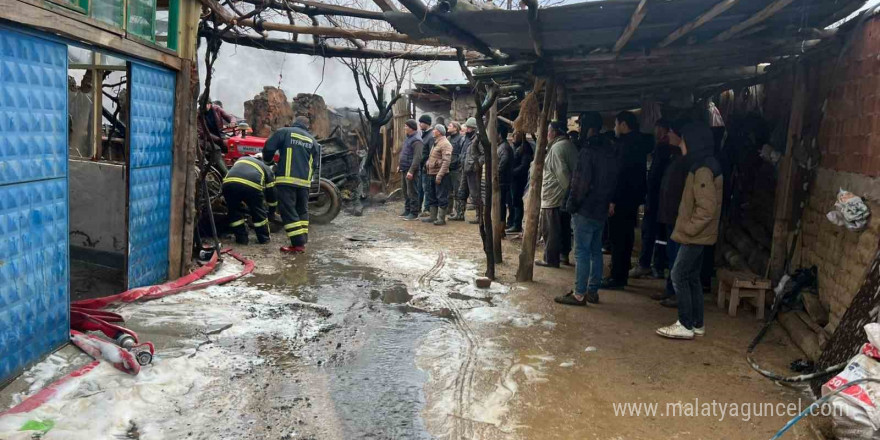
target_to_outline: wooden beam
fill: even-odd
[[[723,42],[735,36],[742,31],[766,20],[774,15],[779,11],[793,2],[795,0],[776,0],[760,11],[739,24],[735,25],[723,32],[719,34],[710,41],[714,42]]]
[[[394,32],[371,31],[333,27],[315,26],[303,26],[267,21],[258,21],[251,19],[239,19],[214,0],[201,0],[201,3],[213,11],[222,22],[251,28],[262,34],[262,30],[287,32],[295,34],[317,35],[322,37],[350,39],[354,38],[369,41],[385,41],[416,45],[445,47],[447,45],[433,39],[427,39],[419,41],[412,38],[407,35]]]
[[[497,265],[502,263],[502,237],[504,234],[505,224],[502,220],[502,201],[499,171],[498,150],[499,142],[497,124],[498,126],[498,109],[496,100],[489,109],[489,114],[487,131],[490,142],[492,167],[492,178],[488,181],[492,186],[486,189],[492,192],[491,227],[490,232],[493,236],[493,242],[494,261]]]
[[[549,117],[555,106],[555,82],[552,77],[546,80],[543,104],[538,121],[537,145],[533,165],[533,170],[530,174],[530,181],[525,205],[523,238],[516,276],[518,282],[532,281],[534,274],[534,260],[537,241],[538,223],[541,201],[541,190],[543,182],[543,170],[548,141],[547,132]],[[536,83],[541,80],[536,78]],[[539,93],[536,89],[534,93]]]
[[[648,0],[641,0],[634,11],[627,26],[615,44],[612,49],[612,53],[619,53],[629,41],[644,18],[647,12],[646,4]]]
[[[697,83],[706,79],[723,82],[732,78],[751,76],[762,73],[764,68],[751,66],[717,69],[706,69],[699,71],[694,70],[660,75],[628,76],[611,78],[602,76],[594,78],[570,77],[572,85],[568,88],[573,91],[594,88],[602,88],[616,86],[626,86],[659,84],[685,82]]]
[[[389,0],[373,0],[376,5],[384,12],[399,12],[399,8]]]
[[[171,213],[169,223],[169,247],[168,252],[169,262],[168,273],[169,279],[175,279],[186,273],[186,268],[192,256],[192,245],[187,243],[186,237],[192,235],[191,230],[186,233],[187,218],[196,208],[193,201],[191,205],[187,205],[187,184],[189,174],[193,173],[190,157],[194,156],[194,151],[197,147],[197,143],[192,135],[195,131],[194,116],[196,112],[195,101],[191,87],[193,68],[193,62],[189,60],[183,60],[182,67],[177,76],[175,85],[174,136],[172,147],[171,202]]]
[[[454,61],[458,59],[454,52],[448,51],[432,53],[423,50],[403,51],[388,51],[373,49],[361,49],[329,45],[317,46],[313,44],[281,39],[266,38],[226,33],[220,37],[225,42],[243,46],[280,52],[319,56],[327,58],[342,57],[369,59],[402,59],[424,61]],[[202,30],[200,36],[211,36],[211,31]]]
[[[723,0],[699,16],[694,20],[682,26],[674,31],[661,41],[657,46],[662,48],[667,46],[676,41],[693,30],[708,22],[729,9],[741,0]]]
[[[848,3],[843,7],[832,15],[818,24],[818,28],[824,28],[833,24],[847,17],[851,14],[856,11],[865,4],[865,0],[855,0]]]
[[[317,16],[321,15],[332,16],[341,16],[374,20],[387,21],[382,12],[364,10],[342,6],[304,0],[290,1],[268,0],[268,2],[263,0],[241,0],[239,1],[257,6],[266,7],[278,10],[295,12],[311,16]]]
[[[793,152],[797,143],[802,142],[802,130],[804,122],[809,92],[806,80],[805,68],[801,62],[794,65],[791,110],[784,154],[780,161],[775,193],[774,221],[770,261],[770,278],[775,282],[779,280],[783,274],[791,240],[789,230],[791,219],[793,201],[791,196],[793,189],[797,172],[797,166],[793,158]]]
[[[501,63],[506,57],[498,51],[492,49],[485,43],[477,38],[472,34],[446,19],[444,15],[429,11],[426,5],[420,0],[399,0],[402,5],[408,10],[418,19],[433,29],[442,32],[448,36],[460,42],[463,46],[471,48],[493,59],[497,63]]]
[[[529,28],[529,33],[532,40],[536,56],[540,58],[543,57],[543,48],[540,23],[538,14],[539,8],[537,0],[521,0],[528,7],[528,14],[527,16]]]
[[[48,2],[44,2],[38,5],[30,1],[12,0],[0,2],[0,18],[52,34],[89,44],[98,48],[123,53],[133,57],[165,66],[174,70],[180,70],[180,58],[164,49],[155,48],[128,38],[123,30],[111,28],[98,21],[59,6],[55,6]]]

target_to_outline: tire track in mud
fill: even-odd
[[[456,407],[451,416],[453,420],[451,438],[472,438],[475,433],[473,426],[476,421],[472,420],[466,415],[466,411],[472,399],[473,385],[475,374],[476,353],[480,345],[472,328],[467,323],[457,306],[445,295],[441,295],[437,298],[450,312],[453,317],[452,321],[455,327],[465,340],[466,344],[464,359],[455,379],[454,390],[454,398]],[[432,279],[446,267],[446,255],[441,250],[433,267],[420,277],[417,281],[417,287],[424,289],[430,288]]]

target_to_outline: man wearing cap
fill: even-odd
[[[479,220],[482,213],[482,193],[481,186],[482,168],[485,159],[483,146],[477,134],[477,123],[475,118],[471,117],[466,122],[466,136],[467,152],[463,166],[463,175],[460,192],[460,199],[466,202],[468,194],[476,207],[476,213],[477,217],[468,223],[475,224],[479,224]],[[464,220],[464,212],[462,211],[457,219]]]
[[[424,113],[419,119],[419,125],[421,132],[423,146],[420,158],[421,158],[419,171],[421,177],[419,181],[420,186],[419,207],[422,212],[420,216],[424,217],[428,216],[426,195],[429,187],[433,184],[428,177],[426,170],[426,163],[431,150],[434,144],[434,136],[432,124],[432,117]]]
[[[561,262],[568,265],[572,239],[571,226],[571,216],[563,208],[570,184],[570,179],[578,160],[578,151],[568,138],[565,122],[553,121],[548,128],[548,149],[543,170],[543,183],[541,189],[541,213],[543,234],[545,243],[544,259],[534,263],[539,266],[559,268]]]
[[[426,189],[426,197],[430,212],[430,217],[421,220],[438,226],[446,224],[445,218],[448,207],[449,193],[451,186],[449,170],[452,154],[452,146],[446,137],[446,128],[441,124],[437,124],[434,128],[434,145],[426,162],[426,168],[428,179],[431,183]]]
[[[279,203],[279,209],[284,225],[284,229],[290,239],[291,246],[282,246],[281,251],[285,253],[303,253],[308,239],[308,206],[309,192],[314,173],[318,168],[321,156],[320,146],[309,131],[309,119],[303,116],[298,116],[292,126],[278,129],[266,142],[262,152],[263,159],[271,162],[277,151],[279,155],[279,162],[276,166],[276,191]]]
[[[457,215],[459,211],[464,212],[465,206],[456,198],[459,191],[461,172],[461,163],[463,158],[465,137],[461,133],[461,124],[455,121],[451,121],[447,127],[447,139],[452,146],[452,156],[449,169],[449,174],[451,182],[450,198],[454,198],[454,210],[449,219],[453,219]]]
[[[423,144],[421,138],[421,132],[418,124],[415,119],[408,119],[405,124],[405,129],[406,137],[400,152],[399,161],[399,171],[402,175],[401,182],[401,188],[404,199],[404,210],[400,216],[409,221],[416,220],[420,211],[419,199],[417,185],[420,177],[419,168]]]

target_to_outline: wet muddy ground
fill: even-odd
[[[58,397],[30,414],[0,418],[0,438],[30,439],[33,432],[18,431],[27,420],[51,421],[53,426],[42,438],[229,439],[767,439],[789,419],[785,416],[724,417],[716,416],[621,416],[614,413],[614,403],[659,403],[661,408],[669,402],[794,403],[808,400],[800,390],[778,386],[756,375],[744,361],[744,348],[761,325],[746,312],[732,319],[707,302],[707,337],[694,341],[666,341],[653,334],[656,327],[674,322],[674,312],[660,307],[647,297],[660,286],[660,281],[637,281],[624,292],[601,292],[602,304],[584,309],[558,306],[551,299],[569,288],[574,269],[536,269],[536,283],[513,283],[518,245],[505,241],[499,280],[489,289],[476,289],[473,280],[483,269],[477,226],[453,222],[445,227],[402,221],[395,216],[396,205],[369,209],[363,218],[342,216],[328,226],[313,226],[308,253],[297,256],[279,256],[280,234],[270,246],[249,245],[237,249],[257,263],[256,273],[233,283],[121,308],[129,326],[157,344],[159,355],[153,365],[132,378],[104,365],[66,387]],[[50,357],[0,393],[0,408],[5,408],[89,359],[70,347]],[[774,327],[757,351],[758,360],[783,373],[788,362],[800,356],[780,330]],[[808,422],[797,425],[786,438],[814,438]],[[215,276],[236,272],[240,268],[230,261]]]

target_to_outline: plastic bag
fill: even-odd
[[[829,212],[826,217],[833,223],[839,226],[843,226],[852,231],[860,231],[865,229],[870,215],[870,211],[868,207],[860,197],[856,196],[852,193],[841,188],[839,191],[835,205],[835,210]]]

